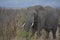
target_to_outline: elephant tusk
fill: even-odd
[[[21,27],[23,28],[25,24],[25,22]],[[32,23],[31,27],[35,24],[33,23]]]
[[[31,27],[35,24],[33,23],[32,23]]]
[[[21,27],[23,28],[25,24],[25,22]]]

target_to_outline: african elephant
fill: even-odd
[[[40,10],[39,9],[38,14],[37,27],[37,35],[39,38],[40,32],[40,30],[45,29],[45,30],[47,34],[46,38],[48,39],[49,37],[49,32],[52,31],[53,37],[53,39],[56,39],[56,34],[58,23],[58,14],[55,8],[49,7],[51,6],[48,6],[44,7],[44,10]],[[33,26],[34,28],[34,25]],[[35,28],[36,28],[36,27],[35,26]]]
[[[25,23],[25,29],[28,33],[31,26],[33,22],[34,23],[32,27],[32,32],[33,36],[34,34],[37,30],[37,38],[41,37],[40,36],[40,32],[42,29],[46,29],[44,30],[46,31],[48,35],[45,37],[48,38],[49,36],[50,29],[52,31],[53,35],[53,39],[56,39],[56,33],[58,21],[58,18],[57,13],[55,9],[51,7],[43,7],[38,5],[38,6],[29,7],[28,9],[27,16]],[[27,36],[28,36],[28,35],[27,34]]]

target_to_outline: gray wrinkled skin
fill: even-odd
[[[49,37],[49,33],[51,29],[53,35],[53,39],[56,39],[56,34],[58,21],[58,17],[57,14],[56,9],[53,8],[48,6],[44,8],[43,7],[38,5],[39,6],[35,6],[28,8],[27,17],[25,23],[25,29],[28,33],[33,22],[34,24],[32,27],[32,37],[36,31],[37,33],[37,38],[41,37],[40,36],[40,32],[42,29],[46,29],[45,30],[47,34],[46,38],[48,39]],[[27,40],[29,40],[28,38]],[[27,36],[28,36],[28,35],[27,34]]]

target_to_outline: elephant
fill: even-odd
[[[58,23],[58,14],[55,8],[49,7],[51,6],[47,6],[43,8],[45,9],[44,10],[40,10],[38,13],[38,19],[37,23],[38,21],[37,26],[37,32],[38,38],[40,36],[40,32],[42,29],[46,29],[45,30],[47,34],[46,38],[48,39],[49,37],[49,32],[52,31],[53,37],[53,39],[56,39],[56,34]],[[34,28],[34,25],[33,26]],[[36,28],[36,27],[35,26],[35,28]],[[33,31],[34,31],[34,30],[33,29]]]
[[[48,39],[49,37],[49,32],[52,31],[53,35],[53,39],[56,39],[56,34],[58,22],[58,18],[57,14],[56,9],[49,6],[44,7],[39,5],[35,6],[27,8],[28,9],[27,14],[26,20],[25,23],[25,29],[28,34],[29,34],[30,26],[32,29],[32,35],[33,33],[32,37],[36,31],[37,33],[36,34],[38,39],[40,36],[40,32],[42,29],[46,29],[45,30],[47,34],[46,38]],[[25,36],[28,37],[30,35]],[[32,24],[33,22],[33,26]],[[27,40],[29,40],[28,38]],[[31,27],[31,25],[32,25],[32,26]]]

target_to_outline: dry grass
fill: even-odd
[[[26,12],[28,12],[24,9],[19,10],[21,9],[13,9],[15,10],[11,9],[0,9],[0,40],[26,40],[26,33],[22,27],[21,29],[21,26],[24,22],[26,16]],[[32,40],[44,40],[45,38],[45,36],[46,34],[44,30],[40,33],[42,33],[42,35],[39,39],[35,39],[37,38],[35,36],[30,39]],[[57,32],[56,36],[57,34],[57,40],[60,40],[59,37],[60,39],[59,35],[59,31],[58,30],[60,30],[60,29],[58,29]],[[50,39],[52,40],[52,33],[50,33]],[[7,25],[8,23],[9,21],[9,25]],[[13,35],[17,34],[16,35],[16,36]],[[3,24],[3,25],[2,26],[2,24]],[[12,38],[12,36],[13,36],[13,37]]]
[[[26,40],[26,38],[25,38],[25,33],[24,30],[22,30],[20,31],[20,34],[18,33],[18,35],[17,35],[17,40]],[[45,40],[45,36],[46,36],[46,34],[45,31],[43,29],[41,33],[42,34],[41,37],[39,39],[36,39],[36,36],[32,37],[31,40]],[[59,27],[56,33],[57,37],[56,40],[59,40],[60,37],[59,37]],[[52,37],[52,32],[50,32],[49,37],[50,40],[53,40],[53,37]],[[23,33],[21,34],[21,33]],[[20,36],[19,36],[20,35]]]

